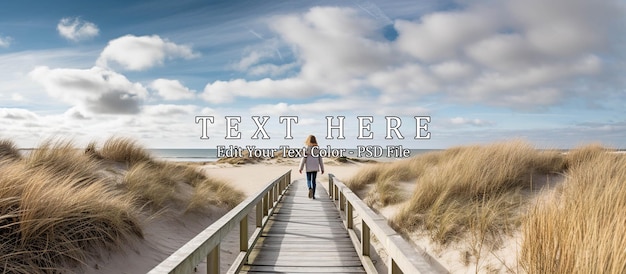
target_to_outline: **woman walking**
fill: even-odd
[[[308,195],[309,198],[315,199],[316,180],[317,172],[320,171],[324,175],[324,166],[322,158],[319,156],[319,152],[313,151],[318,149],[318,145],[316,139],[314,135],[309,135],[305,141],[306,148],[304,157],[300,160],[299,170],[300,174],[304,168],[306,172],[307,184],[309,190]]]

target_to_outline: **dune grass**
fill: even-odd
[[[473,255],[476,261],[476,271],[481,271],[478,262],[485,251],[493,250],[501,245],[503,237],[520,230],[523,237],[517,270],[532,273],[626,273],[626,233],[623,229],[626,221],[626,157],[597,144],[590,145],[572,150],[565,154],[554,151],[539,151],[521,140],[481,146],[458,147],[391,163],[371,165],[346,182],[350,187],[363,190],[371,185],[369,197],[394,197],[398,194],[379,195],[378,191],[399,192],[393,185],[406,180],[415,180],[415,188],[412,196],[392,203],[402,202],[400,209],[390,220],[391,226],[403,233],[425,233],[434,243],[445,246],[452,242],[467,241],[471,246],[465,260],[467,265]],[[558,174],[564,179],[551,193],[537,196],[529,195],[542,186],[537,177]],[[379,206],[390,203],[384,201],[373,204]]]
[[[20,154],[19,150],[13,141],[6,139],[1,139],[0,142],[0,159],[18,160],[22,158],[21,154]]]
[[[102,179],[94,176],[86,177],[74,167],[66,171],[56,170],[44,165],[32,165],[27,162],[12,162],[0,166],[0,268],[9,273],[62,272],[66,267],[76,267],[89,256],[95,256],[95,248],[115,249],[128,240],[142,236],[137,210],[133,197],[121,193]],[[77,161],[76,165],[84,164]]]
[[[520,141],[512,141],[484,146],[474,146],[454,149],[442,153],[436,165],[424,171],[417,180],[414,193],[408,202],[392,220],[392,224],[401,230],[412,231],[418,228],[425,228],[436,243],[445,244],[456,240],[466,232],[470,232],[492,243],[498,243],[498,235],[519,225],[520,219],[519,208],[525,201],[521,192],[533,188],[531,177],[538,172],[544,173],[561,172],[563,165],[562,157],[552,152],[540,152],[527,143]]]
[[[94,142],[85,149],[76,148],[70,140],[48,140],[23,158],[10,140],[0,141],[0,273],[37,273],[42,272],[61,273],[80,266],[90,257],[98,256],[101,250],[118,250],[124,243],[142,238],[145,218],[160,211],[170,203],[182,204],[183,212],[212,207],[232,208],[243,199],[243,194],[222,181],[211,178],[192,167],[153,159],[146,150],[130,139],[114,138],[105,142],[100,150]],[[185,188],[192,191],[185,192],[180,189]]]
[[[517,226],[521,223],[519,207],[526,202],[522,191],[530,190],[533,186],[531,178],[536,175],[562,172],[565,167],[565,161],[559,153],[551,151],[540,152],[526,142],[517,140],[483,146],[456,147],[440,152],[434,152],[395,162],[379,164],[367,167],[357,175],[347,181],[347,185],[354,190],[364,189],[369,183],[373,185],[367,197],[376,200],[369,203],[381,206],[403,202],[397,214],[390,221],[393,227],[405,234],[423,228],[434,242],[444,245],[458,240],[468,233],[496,246],[499,242],[499,236]],[[414,181],[415,185],[413,194],[405,198],[401,195],[402,189],[393,185],[404,181]]]
[[[626,233],[624,229],[626,225],[626,157],[613,153],[607,153],[607,149],[597,145],[592,145],[568,153],[567,158],[571,166],[561,190],[556,192],[552,198],[541,201],[531,209],[522,226],[523,238],[520,261],[525,271],[529,273],[626,273]]]
[[[127,164],[129,166],[144,162],[149,162],[153,161],[153,158],[147,150],[138,144],[138,142],[130,138],[118,137],[114,137],[105,141],[102,149],[96,151],[95,146],[91,145],[86,149],[93,149],[93,154],[104,159]]]

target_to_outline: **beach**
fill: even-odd
[[[566,273],[581,263],[585,270],[601,269],[608,273],[617,273],[625,267],[622,260],[614,261],[613,257],[626,258],[622,243],[626,243],[626,234],[617,232],[625,218],[619,209],[625,204],[626,157],[621,152],[596,145],[590,145],[568,151],[538,150],[526,142],[515,140],[501,143],[460,147],[420,154],[415,157],[378,162],[349,158],[324,158],[325,174],[318,174],[318,188],[327,188],[328,174],[333,174],[381,216],[417,250],[436,260],[451,273],[537,273],[549,266],[553,273]],[[291,172],[291,180],[301,184],[306,176],[298,172],[299,158],[266,158],[244,157],[224,158],[214,161],[165,161],[157,158],[134,140],[113,137],[102,144],[91,143],[85,148],[77,148],[71,141],[51,140],[24,154],[8,140],[0,142],[1,231],[4,272],[29,273],[45,268],[65,272],[88,273],[146,273],[246,198],[254,195],[285,172]],[[238,229],[234,229],[220,244],[220,262],[222,273],[228,269],[239,251]],[[384,273],[389,258],[381,245],[374,239],[376,267]],[[255,224],[253,213],[248,218],[249,231],[253,231]],[[197,265],[197,273],[205,273],[206,264]],[[590,241],[579,241],[580,237],[590,237]],[[355,216],[357,230],[361,222]]]
[[[174,214],[163,214],[156,217],[147,225],[143,240],[127,245],[122,252],[108,253],[99,258],[95,258],[87,262],[87,267],[80,270],[86,273],[120,273],[120,269],[127,273],[142,273],[146,272],[179,248],[220,217],[227,212],[223,209],[216,208],[209,212],[196,213]],[[194,162],[178,162],[193,167],[211,176],[228,183],[232,187],[242,192],[247,197],[255,194],[268,184],[284,173],[291,170],[292,180],[305,179],[305,175],[298,173],[299,159],[268,159],[257,163],[238,165],[219,163],[214,161],[202,163]],[[358,171],[364,164],[355,162],[341,163],[327,159],[325,175],[318,174],[318,187],[324,187],[328,181],[328,174],[331,173],[339,178],[348,178]],[[240,230],[236,227],[221,244],[221,272],[226,272],[238,253],[239,243],[238,234]],[[254,230],[255,218],[254,213],[249,218],[249,231]],[[206,265],[203,263],[197,266],[197,273],[206,273]]]

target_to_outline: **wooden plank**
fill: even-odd
[[[333,260],[326,260],[307,258],[293,258],[291,259],[258,259],[260,260],[255,259],[254,265],[279,266],[290,266],[313,267],[330,267],[353,266],[362,266],[360,259]]]
[[[335,206],[323,189],[319,189],[315,195],[319,198],[314,200],[307,197],[306,186],[300,182],[294,182],[286,193],[281,203],[276,206],[276,210],[253,251],[249,259],[250,263],[242,268],[243,273],[281,272],[296,273],[365,273],[358,254],[344,226],[340,215]]]
[[[315,268],[305,267],[274,266],[251,266],[245,273],[365,273],[362,267],[319,267]]]

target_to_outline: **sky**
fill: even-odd
[[[68,138],[80,145],[92,141],[100,142],[112,136],[130,137],[151,148],[214,148],[221,145],[253,145],[258,147],[301,146],[307,134],[317,135],[320,145],[351,148],[360,145],[402,145],[407,148],[430,149],[522,139],[540,148],[570,148],[591,143],[626,149],[626,3],[621,0],[584,0],[364,1],[204,1],[194,0],[172,1],[11,1],[0,2],[0,138],[13,140],[19,147],[33,147],[50,138]],[[237,130],[230,130],[230,134],[241,133],[240,139],[228,139],[228,116],[240,116]],[[431,117],[428,126],[429,139],[415,139],[426,134],[414,117]],[[327,116],[331,116],[331,126],[338,126],[340,116],[344,116],[343,140],[338,129],[328,131]],[[205,133],[195,117],[213,117]],[[298,116],[288,133],[282,116]],[[387,127],[397,127],[402,139],[393,131],[387,140]],[[359,124],[359,116],[372,117]],[[359,133],[372,139],[357,139]],[[263,120],[263,132],[256,132]]]

